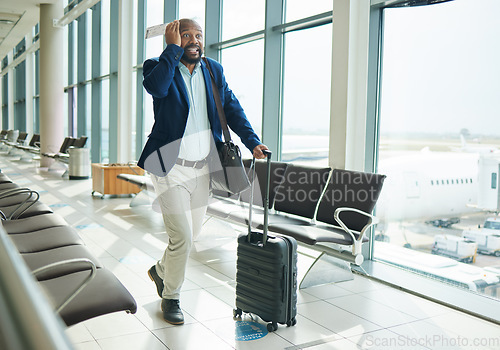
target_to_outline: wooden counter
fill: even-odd
[[[138,186],[123,180],[117,179],[117,175],[123,173],[144,175],[144,170],[135,165],[119,164],[110,164],[92,163],[92,195],[97,192],[104,196],[105,195],[111,195],[134,194],[140,192],[140,188]]]

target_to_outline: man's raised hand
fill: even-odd
[[[180,26],[180,22],[179,20],[175,20],[175,21],[168,23],[165,29],[165,41],[167,45],[171,44],[175,44],[176,45],[181,46]]]

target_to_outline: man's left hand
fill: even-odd
[[[257,159],[262,159],[266,158],[266,155],[261,151],[264,150],[268,150],[268,147],[262,144],[258,144],[253,150],[253,156]]]

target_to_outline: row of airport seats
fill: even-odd
[[[50,207],[39,201],[39,193],[28,188],[20,187],[4,174],[0,172],[0,211],[2,228],[8,235],[38,282],[40,289],[30,292],[45,294],[63,321],[69,326],[94,317],[118,311],[136,312],[137,306],[133,297],[117,278],[96,259],[86,246],[74,228],[69,225],[61,216],[53,212]]]
[[[337,275],[349,275],[344,279],[352,279],[351,270],[352,265],[360,266],[363,261],[362,246],[369,242],[369,229],[378,223],[378,218],[372,214],[383,187],[386,175],[325,167],[320,167],[276,161],[272,161],[269,194],[269,207],[268,230],[273,234],[289,236],[295,238],[300,245],[320,252],[300,284],[300,288],[342,280]],[[264,226],[264,203],[267,173],[267,162],[258,160],[253,164],[251,159],[245,159],[244,164],[250,177],[254,182],[254,192],[248,189],[236,195],[218,191],[213,192],[214,201],[208,205],[207,214],[242,225],[247,226],[250,219],[248,205],[253,200],[252,227],[262,230]],[[333,265],[341,267],[342,273],[330,269]]]
[[[78,148],[83,148],[85,145],[88,138],[87,136],[82,136],[78,138],[70,137],[66,137],[61,145],[60,149],[56,152],[52,152],[42,153],[42,155],[56,160],[64,163],[68,163],[69,155],[68,151],[71,147]]]
[[[46,157],[52,158],[60,162],[68,164],[69,158],[68,151],[70,147],[79,148],[85,147],[88,137],[86,136],[82,136],[78,138],[72,137],[65,137],[58,151],[40,153],[40,134],[33,134],[28,144],[26,144],[28,133],[15,130],[0,130],[0,140],[7,151],[8,149],[10,155],[16,154],[16,151],[20,151],[38,156],[42,155]]]
[[[301,288],[334,281],[336,277],[333,273],[329,276],[330,271],[315,269],[320,272],[314,277],[313,265],[321,266],[327,260],[339,265],[339,259],[343,269],[350,273],[352,264],[360,266],[363,261],[362,246],[369,241],[368,230],[379,222],[372,214],[384,183],[385,175],[324,167],[319,167],[276,161],[271,161],[271,171],[268,230],[273,234],[290,236],[296,239],[299,244],[319,252],[320,254],[302,281]],[[265,183],[267,176],[267,161],[257,160],[254,165],[251,159],[245,159],[244,163],[250,178],[254,183],[253,195],[250,188],[236,195],[213,190],[211,203],[207,207],[207,215],[245,226],[249,223],[249,204],[252,198],[254,207],[251,226],[262,231],[264,224],[263,212],[265,193]],[[145,191],[150,191],[153,187],[149,177],[130,174],[118,174],[117,178],[137,185]]]

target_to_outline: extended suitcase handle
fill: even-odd
[[[268,225],[269,198],[270,189],[271,167],[271,160],[272,152],[269,150],[262,150],[267,159],[267,165],[266,188],[264,202],[264,216],[263,239],[263,245],[265,245],[267,241]],[[252,215],[254,195],[255,169],[255,157],[253,157],[251,166],[252,170],[251,184],[250,195],[249,214],[248,225],[248,232],[247,239],[249,243],[251,241],[252,219]]]

